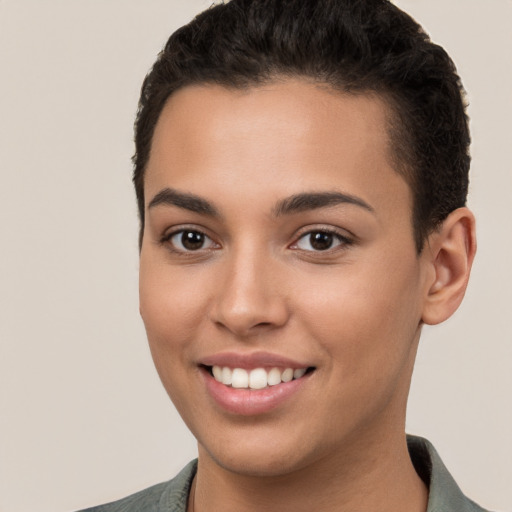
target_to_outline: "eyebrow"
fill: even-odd
[[[279,201],[273,209],[273,215],[277,217],[342,204],[349,204],[357,206],[373,213],[374,209],[366,202],[359,197],[344,193],[336,192],[313,192],[311,193],[299,193]],[[194,194],[182,192],[169,188],[165,188],[156,194],[148,205],[148,209],[161,205],[166,205],[175,206],[196,213],[212,217],[220,217],[218,210],[214,205],[205,199]]]
[[[215,217],[219,216],[218,210],[208,201],[196,195],[188,193],[180,192],[170,188],[165,188],[156,194],[150,202],[147,209],[150,209],[160,205],[166,205],[175,206],[189,211],[208,216]]]
[[[316,192],[314,193],[301,193],[282,200],[278,202],[273,212],[275,216],[287,215],[341,204],[351,204],[362,208],[374,214],[374,209],[366,202],[359,197],[348,194],[336,192]]]

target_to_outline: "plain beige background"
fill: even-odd
[[[205,0],[0,0],[0,218],[0,512],[64,512],[118,498],[174,475],[195,453],[194,443],[165,395],[153,368],[138,311],[137,284],[137,225],[135,201],[131,185],[132,124],[141,80],[170,33],[212,2]],[[469,94],[474,146],[470,204],[478,216],[479,251],[466,300],[459,312],[445,325],[425,330],[411,392],[407,431],[431,438],[464,491],[484,505],[495,510],[512,510],[512,400],[512,209],[510,205],[512,190],[512,2],[508,0],[397,0],[398,4],[415,16],[455,59]]]

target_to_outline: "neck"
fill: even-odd
[[[312,510],[353,512],[363,510],[385,512],[425,512],[428,496],[427,489],[415,471],[408,453],[405,435],[403,434],[394,439],[381,439],[380,442],[351,444],[351,449],[321,460],[288,474],[275,476],[257,476],[235,473],[220,466],[200,447],[198,470],[192,491],[194,495],[194,512],[214,511],[233,512],[252,512],[264,510],[271,512],[294,512],[298,510]]]

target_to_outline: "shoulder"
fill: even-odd
[[[429,496],[427,512],[490,512],[481,507],[464,495],[444,464],[434,447],[429,441],[423,438],[414,436],[408,436],[407,440],[410,455],[416,470],[419,475],[425,482],[429,488]]]
[[[169,481],[160,483],[126,497],[117,501],[83,510],[79,512],[185,512],[190,486],[196,471],[198,461],[194,460],[187,465],[176,477]]]

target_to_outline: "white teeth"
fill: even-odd
[[[284,382],[290,382],[293,378],[293,370],[292,368],[288,368],[284,370],[281,376],[281,380]]]
[[[226,385],[230,385],[232,382],[232,370],[228,367],[223,367],[222,370],[221,382]]]
[[[267,381],[269,386],[273,386],[281,383],[281,371],[277,368],[273,368],[268,372]]]
[[[232,387],[237,388],[247,388],[249,384],[249,375],[247,371],[239,368],[234,368],[232,374]]]
[[[293,373],[293,378],[296,379],[300,378],[301,377],[306,373],[306,369],[304,368],[300,368],[302,369],[295,369]]]
[[[262,368],[257,368],[259,369],[254,369],[250,372],[249,377],[249,387],[252,389],[262,389],[267,387],[267,372]]]
[[[227,386],[231,385],[234,388],[246,389],[248,388],[256,390],[265,388],[268,386],[274,386],[283,383],[289,382],[294,379],[299,379],[306,373],[307,369],[303,368],[296,369],[288,368],[281,370],[275,367],[268,371],[263,368],[257,368],[249,371],[241,368],[236,368],[232,369],[228,367],[212,366],[212,373],[215,380]]]
[[[214,377],[217,381],[222,382],[222,378],[223,372],[222,368],[218,366],[213,366],[212,368],[212,372],[214,376]]]

